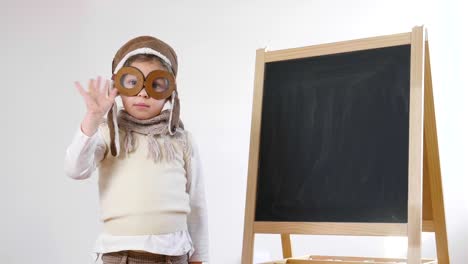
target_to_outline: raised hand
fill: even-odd
[[[118,92],[116,88],[112,88],[109,93],[110,80],[106,80],[105,84],[102,86],[102,79],[100,76],[96,79],[98,80],[90,79],[88,89],[87,91],[83,88],[79,82],[75,82],[75,86],[83,98],[85,102],[87,110],[84,120],[81,124],[81,128],[84,133],[88,136],[93,135],[97,129],[102,118],[110,109],[114,103]]]

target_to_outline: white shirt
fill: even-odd
[[[188,192],[190,199],[191,212],[187,216],[188,231],[180,231],[168,234],[158,235],[118,236],[102,233],[98,237],[95,243],[94,252],[96,261],[103,253],[115,252],[125,250],[141,250],[157,254],[177,256],[184,255],[189,253],[190,257],[189,261],[208,261],[208,233],[206,204],[203,178],[201,172],[201,167],[199,155],[197,147],[192,139],[192,147],[195,154],[191,161],[192,177],[187,179]],[[95,170],[104,156],[106,149],[106,145],[100,130],[90,137],[86,135],[79,128],[66,151],[64,168],[66,173],[70,178],[80,180],[89,178]]]

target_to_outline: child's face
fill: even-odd
[[[123,105],[126,111],[132,116],[140,120],[149,119],[156,116],[160,114],[165,103],[169,99],[164,99],[160,100],[150,97],[144,88],[137,95],[133,96],[129,96],[121,95]],[[155,70],[161,70],[168,71],[160,62],[153,61],[147,62],[139,62],[137,61],[130,64],[130,66],[136,67],[143,73],[145,77],[151,72]]]

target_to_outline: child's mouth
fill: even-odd
[[[143,104],[139,103],[141,104],[134,104],[135,107],[142,108],[148,108],[149,106],[150,105]]]

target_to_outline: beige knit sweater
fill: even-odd
[[[107,150],[99,166],[99,190],[102,220],[104,224],[104,230],[108,233],[115,235],[132,235],[165,234],[183,230],[187,230],[187,215],[190,211],[189,197],[186,191],[187,180],[182,145],[174,144],[176,152],[175,159],[171,161],[163,161],[155,163],[151,158],[147,158],[146,136],[135,132],[135,150],[127,155],[123,154],[118,157],[112,156]],[[104,138],[108,150],[110,142],[109,132],[106,124],[102,124],[99,130]],[[119,138],[124,139],[122,133]]]

